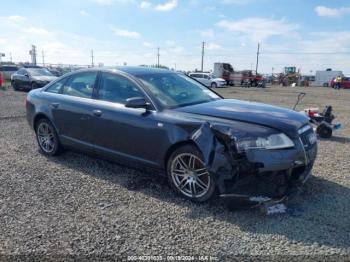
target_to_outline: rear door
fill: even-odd
[[[204,74],[203,75],[203,84],[208,87],[211,85],[210,78],[208,75]]]
[[[196,80],[200,82],[205,85],[205,80],[203,74],[198,74],[200,73],[196,74]]]
[[[75,74],[69,77],[59,91],[59,95],[55,95],[54,99],[51,102],[51,107],[53,119],[61,139],[64,144],[82,149],[88,151],[93,151],[93,130],[92,125],[94,104],[92,98],[93,92],[97,79],[97,71],[89,71]]]

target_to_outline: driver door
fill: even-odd
[[[141,108],[125,108],[126,99],[134,97],[145,97],[145,95],[138,85],[131,80],[121,75],[114,73],[102,72],[101,75],[96,99],[94,103],[93,111],[99,113],[94,115],[93,122],[95,151],[109,158],[122,160],[123,164],[126,161],[135,165],[141,162],[150,166],[157,166],[157,159],[160,157],[155,154],[156,150],[149,150],[157,144],[157,135],[164,131],[157,127],[157,112],[151,110],[146,112],[146,110]]]

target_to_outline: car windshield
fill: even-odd
[[[188,77],[184,75],[173,73],[162,73],[160,74],[151,74],[141,75],[137,76],[150,91],[160,102],[164,107],[169,108],[174,108],[208,102],[219,99],[221,98],[218,95],[202,85]]]
[[[46,69],[38,68],[34,68],[36,69],[27,69],[27,71],[31,74],[29,75],[36,76],[53,76],[53,74],[51,72]]]

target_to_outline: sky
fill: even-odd
[[[171,0],[61,0],[50,1],[29,0],[2,1],[0,9],[0,52],[7,54],[2,60],[10,60],[10,53],[14,62],[30,61],[29,51],[32,44],[37,46],[38,62],[42,63],[42,52],[46,63],[78,64],[85,65],[91,64],[91,50],[94,49],[94,64],[102,63],[106,66],[153,64],[157,64],[157,50],[160,49],[160,64],[179,70],[189,70],[200,69],[202,41],[205,43],[204,70],[212,70],[214,62],[227,62],[232,64],[235,70],[255,69],[257,46],[260,42],[259,73],[281,72],[285,66],[296,66],[305,74],[314,74],[316,70],[332,69],[341,70],[346,74],[350,74],[350,2],[339,0],[328,1],[304,0]]]

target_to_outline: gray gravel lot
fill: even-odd
[[[286,88],[278,87],[263,89],[233,87],[217,90],[226,97],[258,101],[293,108],[298,91],[307,91],[307,96],[298,108],[333,104],[337,120],[345,125],[332,139],[319,141],[319,154],[314,170],[314,176],[310,179],[298,204],[286,214],[264,216],[258,210],[229,212],[218,198],[204,204],[194,204],[175,195],[163,178],[146,174],[108,162],[76,153],[68,152],[56,158],[47,158],[39,153],[34,136],[25,119],[25,92],[0,91],[0,255],[46,255],[50,257],[73,255],[77,256],[120,255],[124,258],[128,255],[209,255],[228,260],[237,255],[316,255],[321,259],[328,255],[341,254],[350,256],[350,116],[350,90],[333,90],[329,88]]]

